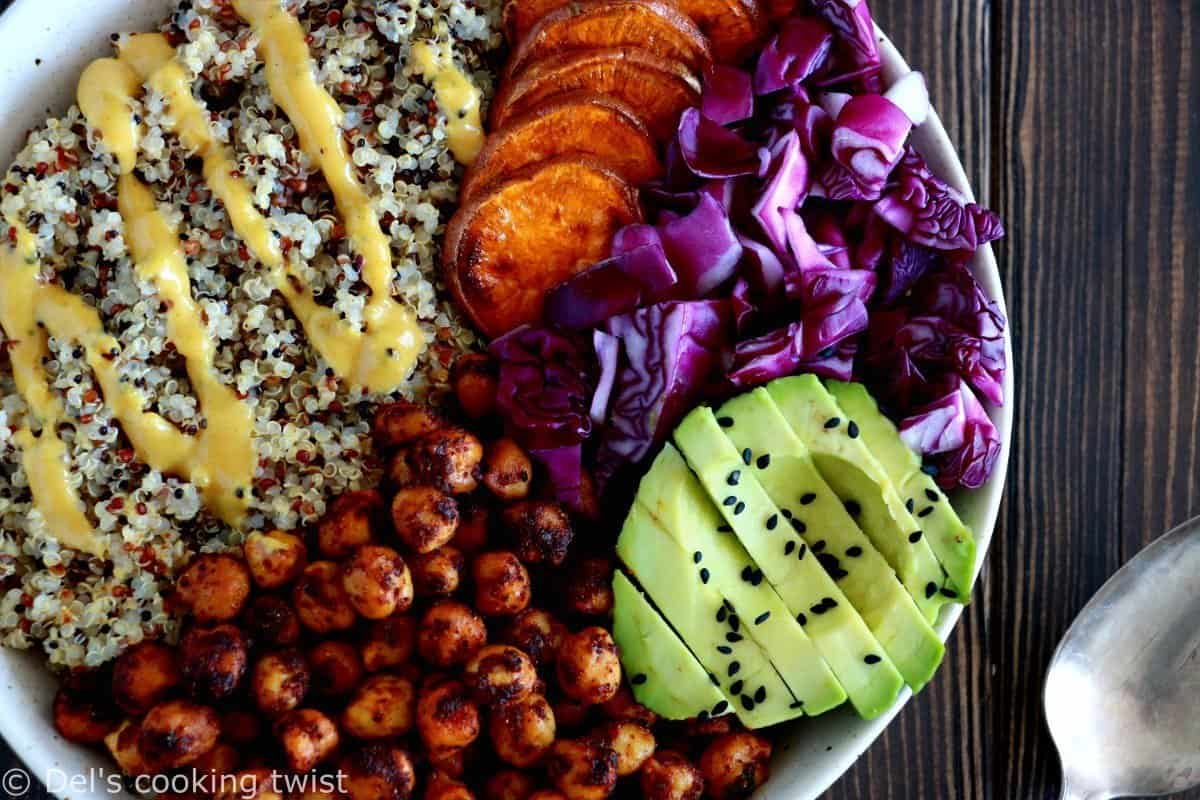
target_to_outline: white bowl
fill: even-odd
[[[0,16],[0,115],[0,169],[5,169],[22,145],[27,131],[72,103],[77,79],[90,59],[109,53],[109,33],[153,29],[166,16],[173,2],[164,0],[18,0]],[[39,655],[0,649],[0,732],[35,777],[48,782],[53,793],[76,800],[112,798],[106,779],[114,767],[106,757],[61,740],[51,725],[50,710],[56,683],[43,668]],[[806,800],[819,796],[853,764],[903,707],[910,695],[906,692],[893,709],[878,719],[864,722],[847,710],[797,724],[778,749],[771,779],[757,797]],[[1010,337],[1007,349],[1010,366],[1005,383],[1005,407],[991,410],[1004,444],[993,476],[984,488],[955,499],[956,506],[978,539],[980,566],[986,555],[1001,502],[1011,437],[1013,392]],[[970,197],[971,191],[962,165],[938,117],[934,114],[912,136],[935,173]],[[977,252],[973,268],[984,289],[1005,308],[1000,278],[990,246]],[[879,35],[886,82],[890,83],[910,69],[889,40]],[[937,625],[938,634],[947,639],[961,615],[961,606],[947,607]],[[93,776],[93,782],[65,786],[62,781],[71,776]],[[943,674],[938,680],[955,680],[957,676]]]

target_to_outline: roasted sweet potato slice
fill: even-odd
[[[505,0],[502,7],[502,25],[507,39],[510,45],[514,46],[523,39],[528,32],[547,14],[568,4],[571,0]]]
[[[738,63],[745,59],[764,38],[767,32],[767,18],[758,0],[676,0],[679,7],[708,37],[714,59],[721,63]]]
[[[641,220],[636,190],[623,179],[594,160],[581,157],[562,157],[529,167],[460,208],[449,224],[443,248],[444,281],[461,307],[487,337],[496,337],[518,326],[541,320],[545,291],[609,254],[611,239],[617,228]]]
[[[672,135],[683,110],[700,102],[700,85],[695,75],[682,64],[664,59],[636,48],[609,48],[563,54],[530,64],[502,87],[492,105],[490,121],[493,130],[503,127],[509,120],[565,93],[581,91],[613,97],[636,109],[658,141],[664,142]]]
[[[508,74],[515,74],[527,64],[554,54],[599,48],[635,47],[663,58],[681,62],[699,73],[712,59],[707,38],[690,18],[682,13],[676,5],[660,0],[577,0],[549,13],[538,22],[520,42],[509,61]]]
[[[460,202],[466,203],[475,195],[525,167],[563,155],[579,155],[592,157],[636,187],[662,174],[663,167],[658,155],[655,140],[645,125],[628,106],[610,97],[575,93],[553,101],[513,120],[489,136],[477,159],[466,175],[460,191]]]

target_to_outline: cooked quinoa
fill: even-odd
[[[59,430],[70,455],[71,478],[98,532],[109,539],[107,563],[60,548],[32,502],[13,432],[26,416],[3,345],[0,355],[0,642],[15,647],[43,646],[51,664],[61,667],[97,666],[144,637],[174,635],[168,590],[174,573],[194,552],[236,547],[242,535],[209,515],[195,486],[140,463],[108,409],[77,343],[51,339],[51,360],[44,366],[71,422]],[[164,99],[150,90],[134,106],[145,125],[136,170],[177,224],[194,291],[217,349],[216,370],[254,409],[258,465],[247,527],[293,529],[313,522],[325,511],[327,499],[377,479],[368,436],[370,407],[381,398],[350,389],[315,355],[287,305],[234,232],[223,209],[206,186],[197,160],[171,134]],[[499,45],[498,3],[490,0],[357,0],[330,2],[282,0],[307,29],[318,78],[346,111],[343,127],[350,151],[392,245],[395,295],[416,310],[428,347],[403,395],[436,400],[443,393],[454,354],[474,346],[474,335],[440,296],[435,276],[439,239],[456,197],[460,170],[447,149],[445,123],[430,88],[407,63],[411,39],[451,41],[457,58],[487,99],[492,91],[491,55]],[[74,106],[34,131],[0,187],[0,217],[26,226],[36,237],[46,279],[88,299],[123,348],[120,366],[158,412],[190,434],[220,420],[205,420],[166,330],[166,320],[154,287],[134,273],[116,204],[117,165]],[[324,180],[300,148],[295,130],[272,100],[252,34],[224,0],[183,0],[163,27],[194,77],[193,91],[208,107],[217,136],[235,151],[243,178],[282,239],[286,255],[326,304],[351,321],[360,320],[367,292]]]

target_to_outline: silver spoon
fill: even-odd
[[[1063,639],[1050,664],[1043,695],[1046,718],[1063,763],[1063,800],[1106,800],[1113,797],[1166,795],[1200,785],[1200,521],[1198,517],[1160,538],[1116,573],[1084,608]]]

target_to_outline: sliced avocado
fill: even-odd
[[[940,592],[945,582],[945,575],[920,527],[908,511],[883,467],[867,448],[861,436],[861,429],[856,420],[850,419],[814,375],[802,375],[773,381],[765,387],[797,436],[808,448],[821,475],[845,504],[860,527],[893,568],[928,621],[935,621],[941,606],[951,601]]]
[[[738,452],[723,433],[710,408],[699,408],[688,415],[674,433],[676,444],[710,496],[717,501],[722,515],[763,572],[744,576],[751,583],[767,578],[806,631],[846,692],[849,699],[862,718],[874,718],[890,707],[905,683],[888,654],[791,524],[771,501],[751,471],[756,455],[749,451]]]
[[[897,488],[902,499],[921,527],[935,555],[948,575],[950,585],[941,589],[965,603],[969,601],[975,574],[976,547],[974,538],[931,476],[923,471],[921,459],[901,438],[895,425],[881,411],[865,387],[861,384],[828,381],[826,387],[842,409],[859,424],[864,442],[879,461]]]
[[[635,503],[627,517],[617,544],[617,553],[631,573],[709,674],[742,722],[749,728],[758,729],[801,716],[801,706],[772,666],[768,657],[754,640],[716,620],[717,613],[728,601],[701,578],[704,567],[692,564],[692,559],[640,504]]]
[[[708,674],[670,627],[622,572],[617,570],[613,580],[614,602],[613,635],[620,651],[622,663],[637,701],[663,718],[674,720],[690,719],[704,714],[715,716],[730,709],[722,693],[712,684]]]
[[[725,435],[739,452],[748,448],[756,455],[749,469],[786,518],[800,521],[807,527],[802,537],[889,654],[908,685],[916,692],[932,678],[944,654],[944,646],[882,556],[849,515],[840,499],[822,478],[803,443],[796,437],[767,391],[760,388],[727,402],[715,413]]]
[[[749,583],[741,575],[756,570],[756,565],[734,535],[721,531],[724,521],[678,451],[668,442],[640,484],[637,499],[685,551],[692,554],[693,562],[709,570],[710,583],[734,608],[718,610],[716,619],[750,636],[764,650],[795,698],[802,702],[804,713],[815,716],[840,705],[847,699],[845,692],[803,629],[768,582]]]

